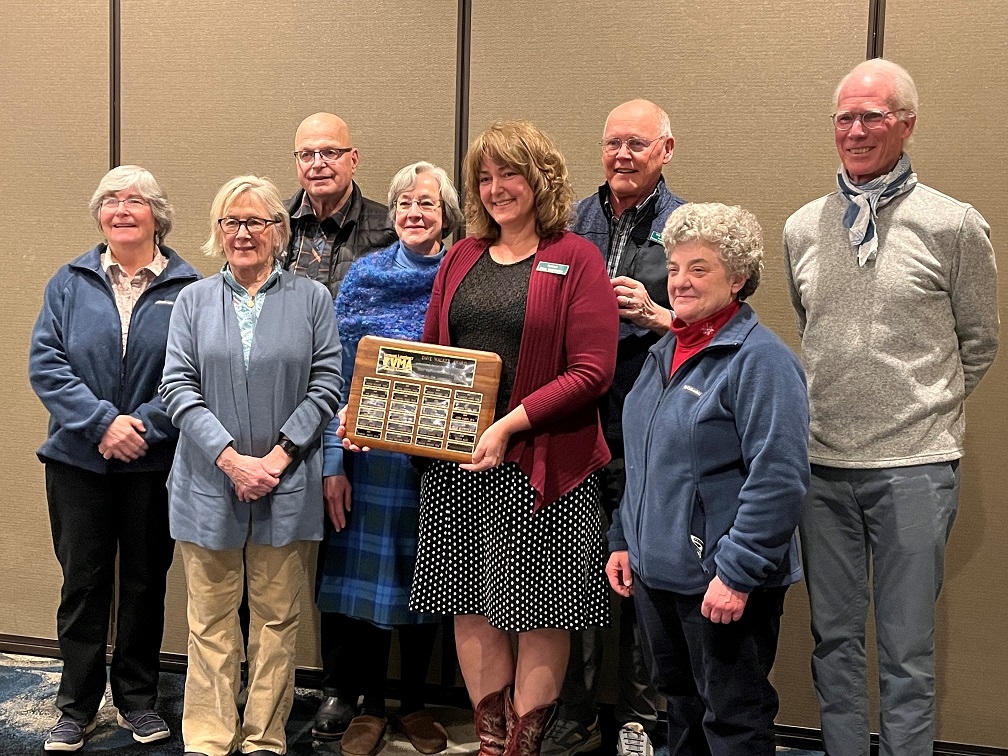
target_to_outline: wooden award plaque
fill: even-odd
[[[496,353],[369,336],[365,336],[359,343],[345,421],[346,436],[357,445],[465,463],[469,461],[480,435],[493,422],[502,361]]]

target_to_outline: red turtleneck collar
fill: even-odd
[[[676,337],[676,343],[671,365],[670,376],[675,374],[676,370],[690,357],[696,354],[709,344],[718,331],[740,310],[740,304],[737,300],[733,301],[710,317],[692,324],[688,324],[678,318],[674,318],[670,329]]]

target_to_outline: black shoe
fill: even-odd
[[[356,713],[355,708],[338,697],[332,696],[323,700],[315,716],[311,730],[312,736],[320,740],[338,740],[343,736]]]

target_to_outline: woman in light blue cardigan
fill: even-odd
[[[267,180],[247,175],[227,182],[218,193],[212,208],[211,235],[203,250],[228,259],[222,270],[178,298],[171,320],[161,393],[181,437],[168,483],[170,532],[180,545],[188,585],[189,659],[183,714],[185,752],[221,756],[237,751],[285,752],[284,726],[292,704],[296,637],[308,542],[322,539],[323,523],[321,433],[336,411],[340,386],[341,352],[331,297],[324,285],[284,271],[277,260],[289,241],[289,220],[275,186]],[[242,722],[236,707],[242,649],[237,610],[242,597],[243,571],[247,580],[251,623],[248,647],[248,698]]]

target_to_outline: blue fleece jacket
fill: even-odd
[[[795,531],[809,479],[808,450],[809,416],[805,377],[798,358],[774,333],[759,324],[752,308],[746,305],[716,334],[710,344],[688,360],[669,378],[676,337],[670,332],[651,348],[641,373],[624,406],[626,489],[609,534],[610,551],[628,550],[631,568],[649,587],[688,595],[703,593],[716,573],[728,587],[748,593],[759,587],[790,585],[801,578]]]
[[[33,331],[29,360],[29,377],[34,390],[50,414],[48,437],[37,452],[40,460],[64,462],[97,473],[134,472],[170,469],[178,433],[172,424],[158,391],[164,365],[169,320],[176,297],[182,288],[201,277],[198,272],[172,250],[162,245],[160,249],[170,262],[139,298],[132,313],[125,358],[123,354],[120,318],[111,286],[100,264],[106,245],[101,244],[59,269],[46,286],[43,305]],[[146,454],[130,464],[104,459],[96,448],[107,428],[119,413],[138,417],[145,425]]]

